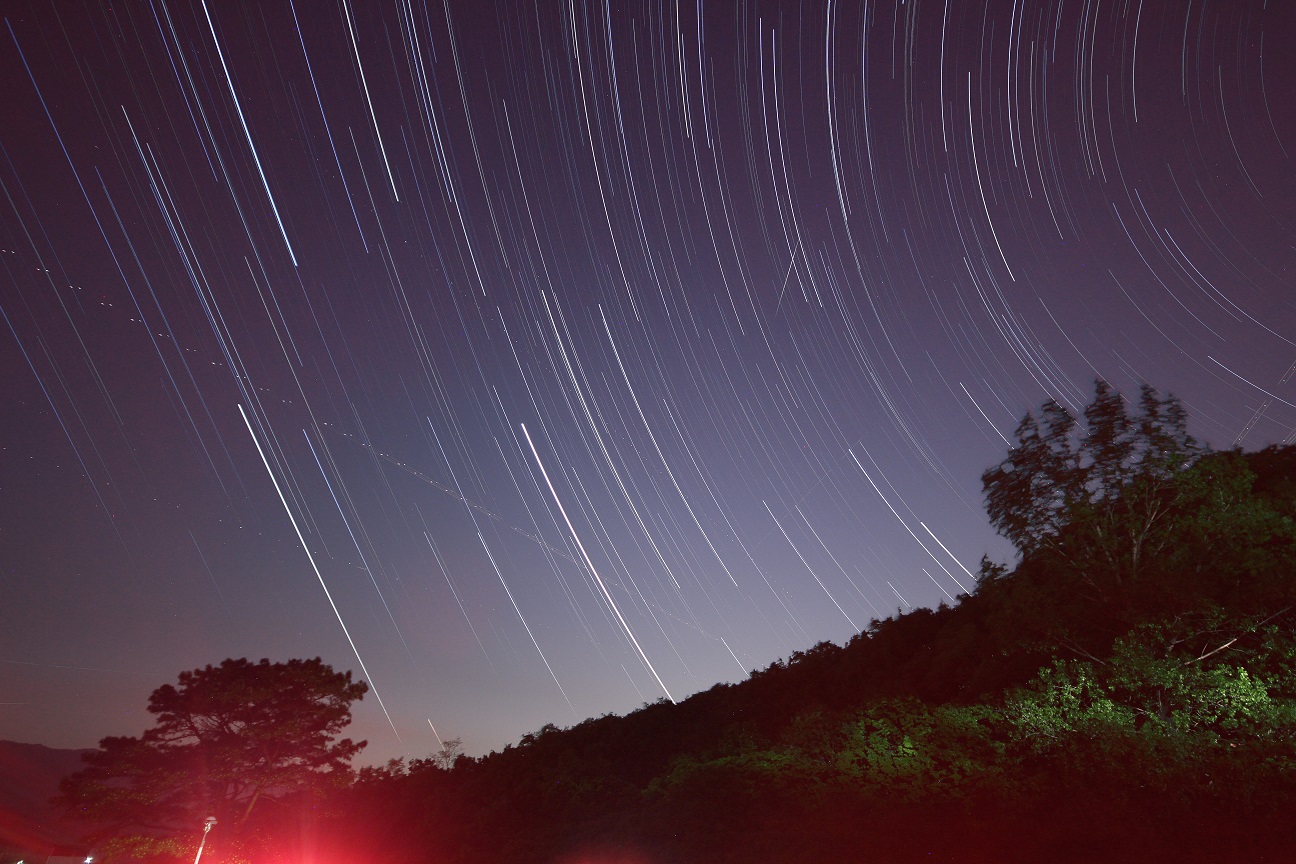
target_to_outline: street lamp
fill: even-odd
[[[217,822],[216,817],[210,816],[205,819],[202,837],[198,851],[193,864],[199,864],[205,845],[206,838],[211,829]]]

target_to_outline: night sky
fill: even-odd
[[[1002,457],[1020,416],[1051,396],[1078,412],[1099,375],[1129,395],[1144,381],[1184,399],[1195,434],[1215,446],[1255,448],[1296,439],[1296,163],[1296,23],[1290,3],[1237,0],[1096,0],[973,2],[540,2],[127,0],[117,3],[9,2],[0,43],[0,588],[0,737],[72,748],[147,728],[147,693],[185,670],[230,657],[320,657],[371,682],[351,732],[371,741],[365,760],[427,754],[454,735],[474,754],[502,747],[527,732],[704,690],[826,639],[842,643],[877,618],[942,602],[973,586],[979,558],[1011,559],[982,512],[979,473]]]

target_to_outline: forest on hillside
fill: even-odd
[[[271,851],[323,861],[448,862],[1152,861],[1289,860],[1296,837],[1296,446],[1216,453],[1191,438],[1181,403],[1147,388],[1130,401],[1099,381],[1093,400],[1079,419],[1052,401],[1017,427],[1015,447],[983,476],[989,519],[1019,552],[1013,563],[982,560],[975,590],[950,604],[875,621],[843,646],[822,642],[731,685],[718,685],[675,705],[658,701],[626,716],[602,716],[565,729],[547,725],[503,750],[473,759],[451,743],[431,757],[361,770],[353,782],[267,807],[213,854],[264,861]]]

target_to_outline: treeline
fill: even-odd
[[[1020,551],[1014,568],[983,560],[977,588],[954,604],[875,622],[843,647],[824,642],[733,685],[718,685],[675,706],[658,702],[624,717],[606,716],[563,729],[548,726],[485,758],[433,758],[371,771],[336,800],[331,844],[398,862],[643,861],[700,862],[1222,860],[1284,860],[1296,846],[1296,448],[1278,447],[1252,453],[1210,452],[1189,437],[1180,403],[1145,387],[1134,408],[1101,381],[1081,420],[1051,402],[1018,426],[1016,447],[983,477],[991,521]]]
[[[367,686],[319,661],[232,660],[182,673],[148,699],[154,725],[138,737],[108,737],[62,785],[56,803],[86,828],[96,861],[174,864],[196,858],[201,834],[210,864],[352,860],[404,864],[831,863],[835,861],[1147,861],[1296,860],[1296,498],[1296,447],[1213,453],[1190,437],[1181,404],[1145,387],[1132,405],[1101,381],[1078,419],[1051,401],[1016,427],[1016,446],[982,476],[990,523],[1018,549],[1013,566],[982,560],[975,590],[954,603],[873,622],[844,646],[822,642],[732,685],[559,729],[550,724],[500,752],[470,759],[451,744],[428,758],[353,773],[346,762],[364,745],[340,737]],[[30,848],[15,846],[0,864],[30,858]]]

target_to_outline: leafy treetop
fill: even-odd
[[[1129,413],[1123,396],[1101,380],[1096,381],[1094,399],[1084,410],[1084,429],[1070,412],[1053,400],[1043,403],[1040,420],[1028,412],[1016,430],[1017,443],[1002,462],[982,474],[989,518],[996,529],[1016,546],[1023,558],[1049,552],[1071,558],[1079,566],[1098,565],[1115,574],[1117,581],[1135,575],[1150,551],[1175,502],[1174,482],[1182,471],[1207,452],[1187,432],[1186,414],[1179,400],[1143,385],[1136,414]],[[1089,554],[1074,557],[1081,545],[1070,541],[1083,534]]]
[[[75,814],[121,829],[165,830],[180,825],[198,825],[209,815],[232,827],[243,826],[262,797],[274,799],[348,783],[352,775],[347,763],[366,743],[334,739],[351,720],[350,704],[362,698],[369,687],[317,659],[276,662],[226,659],[222,664],[180,673],[178,684],[159,687],[150,696],[148,711],[157,717],[156,725],[138,737],[108,737],[86,757],[87,768],[63,780],[59,801]]]

